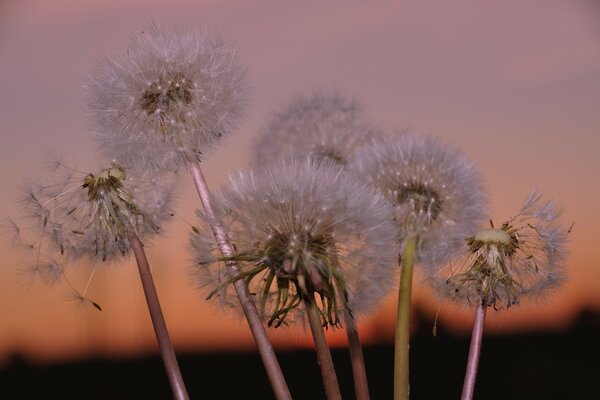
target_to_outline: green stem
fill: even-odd
[[[397,322],[396,326],[395,345],[394,386],[394,400],[405,400],[409,398],[409,344],[410,332],[409,327],[413,268],[415,257],[417,239],[413,237],[407,241],[401,260],[401,273],[398,296]]]

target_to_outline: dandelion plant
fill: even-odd
[[[479,176],[471,162],[457,150],[433,138],[413,133],[405,133],[395,136],[388,136],[375,139],[357,153],[352,164],[356,172],[381,192],[393,207],[393,217],[400,230],[399,259],[401,266],[395,345],[394,396],[396,400],[409,398],[409,330],[410,308],[413,268],[415,261],[431,259],[445,259],[460,243],[459,238],[466,237],[481,220],[485,204]]]
[[[195,252],[197,282],[211,297],[227,308],[237,308],[230,283],[237,279],[244,279],[259,301],[261,314],[269,326],[278,327],[307,318],[313,336],[328,399],[340,398],[336,375],[321,327],[340,327],[346,315],[360,314],[370,309],[385,293],[393,278],[394,268],[396,229],[389,217],[391,210],[383,198],[330,161],[304,160],[275,163],[269,168],[232,177],[228,186],[214,200],[215,214],[237,251],[232,257],[220,257],[214,250],[210,252],[210,233],[205,230],[193,232],[191,242]],[[225,264],[236,261],[241,269],[235,277],[229,274]]]
[[[308,158],[333,162],[342,167],[346,165],[351,157],[358,148],[379,133],[368,123],[359,102],[335,92],[316,92],[310,96],[299,96],[272,116],[256,146],[257,164],[264,165],[276,163],[283,159],[293,158],[300,159]],[[346,315],[344,327],[347,334],[357,400],[369,400],[369,393],[364,359],[356,322],[352,315]]]
[[[189,169],[205,211],[211,214],[210,195],[199,163],[215,145],[237,125],[246,99],[246,74],[240,63],[234,46],[228,41],[212,34],[206,29],[170,29],[154,24],[149,30],[138,35],[125,53],[113,59],[103,60],[87,81],[88,107],[96,128],[94,135],[106,153],[120,162],[140,171]],[[235,282],[240,301],[244,304],[247,319],[277,398],[289,399],[290,395],[273,349],[258,316],[255,305],[243,281]],[[234,252],[222,232],[222,227],[214,225],[213,233],[223,255],[230,255]],[[236,275],[237,265],[229,264],[232,275]]]
[[[55,257],[65,257],[73,260],[88,259],[96,266],[100,263],[115,261],[133,252],[136,258],[149,310],[171,387],[175,398],[188,399],[186,390],[169,336],[144,250],[142,240],[148,239],[159,232],[164,221],[170,216],[173,184],[169,178],[148,178],[132,174],[116,163],[95,173],[82,173],[59,162],[49,176],[40,178],[27,185],[24,203],[27,213],[32,220],[35,237],[31,243],[37,248],[33,271],[39,273],[47,280],[62,276],[72,290],[81,301],[88,301],[101,311],[100,306],[86,297],[85,292],[79,293],[64,274],[64,267],[54,261]],[[43,248],[51,248],[50,254],[42,256]],[[45,257],[50,257],[50,261],[43,261]]]
[[[519,303],[521,299],[538,298],[551,292],[565,281],[564,265],[566,237],[568,232],[559,221],[561,210],[552,202],[541,202],[541,194],[534,191],[526,200],[521,209],[513,216],[497,227],[490,221],[490,227],[481,229],[467,239],[453,260],[440,269],[438,265],[430,264],[430,270],[435,288],[443,297],[463,302],[476,307],[476,311],[468,362],[461,399],[471,399],[473,395],[487,307],[496,309],[507,308]]]

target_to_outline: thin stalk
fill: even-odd
[[[357,400],[368,400],[370,399],[363,352],[356,323],[353,317],[345,306],[344,309],[345,316],[344,318],[349,350],[351,359],[351,364],[353,373],[355,392]]]
[[[416,238],[412,238],[407,241],[404,252],[401,259],[401,273],[398,297],[397,322],[396,326],[395,345],[394,384],[394,400],[404,400],[409,399],[410,392],[409,383],[409,346],[410,332],[409,328],[411,299],[413,269],[415,257],[416,245]]]
[[[235,289],[265,368],[273,390],[275,395],[278,400],[291,400],[291,395],[272,346],[268,338],[255,304],[243,279],[238,279],[233,284]],[[210,193],[202,172],[199,163],[190,163],[190,171],[205,212],[211,222],[211,228],[221,254],[226,257],[233,256],[235,252],[223,228],[216,219],[210,200]],[[228,272],[231,276],[235,276],[239,274],[239,268],[236,262],[231,261],[227,263]]]
[[[131,234],[130,239],[138,267],[145,296],[164,365],[167,372],[168,379],[175,399],[180,400],[188,400],[189,398],[176,358],[171,340],[170,339],[158,297],[144,249],[143,245],[136,234]]]
[[[341,297],[343,304],[344,320],[346,333],[348,340],[348,345],[351,361],[355,391],[357,400],[370,400],[364,357],[356,322],[348,306],[345,293]],[[337,252],[336,245],[331,231],[330,233],[332,238],[328,250],[329,256],[333,264],[338,270],[342,270]]]
[[[471,400],[473,397],[479,360],[483,335],[484,325],[487,307],[483,302],[476,309],[475,317],[470,345],[467,367],[462,392],[461,400]]]
[[[321,373],[327,399],[330,400],[341,400],[341,395],[337,378],[329,348],[327,344],[320,316],[317,310],[313,296],[310,297],[304,296],[303,299],[315,347],[317,358]]]

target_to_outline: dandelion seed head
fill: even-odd
[[[396,252],[394,246],[397,230],[389,217],[391,210],[385,200],[366,185],[359,182],[331,161],[308,160],[280,162],[257,172],[241,173],[231,178],[228,187],[213,199],[218,221],[224,226],[237,254],[231,258],[237,262],[240,270],[238,276],[248,282],[250,292],[255,294],[261,313],[269,324],[276,327],[302,318],[301,307],[303,296],[317,296],[324,323],[333,326],[340,325],[339,313],[346,302],[351,312],[361,314],[369,311],[391,286],[394,280]],[[216,252],[210,229],[205,227],[191,235],[191,244],[196,258],[194,272],[197,284],[225,307],[237,308],[238,304],[223,258]]]
[[[433,277],[432,282],[441,296],[455,300],[465,301],[469,304],[480,302],[484,305],[496,308],[508,308],[519,303],[522,298],[534,299],[542,297],[559,287],[565,280],[565,264],[567,231],[558,220],[562,210],[552,202],[542,203],[540,193],[533,192],[521,209],[498,228],[484,228],[468,238],[461,248],[457,256],[439,271],[437,266],[430,270]]]
[[[225,40],[209,33],[207,29],[193,29],[181,30],[169,29],[154,23],[150,29],[137,36],[124,54],[101,62],[85,83],[89,114],[95,125],[94,135],[107,155],[114,158],[118,164],[141,171],[154,170],[173,170],[205,157],[223,135],[229,134],[238,124],[246,99],[246,74],[240,63],[234,46]]]
[[[149,178],[131,175],[121,167],[115,164],[96,173],[82,174],[63,164],[46,176],[39,178],[29,185],[24,195],[23,205],[28,221],[29,242],[39,253],[44,245],[51,245],[55,254],[65,255],[72,259],[87,256],[94,260],[110,261],[127,254],[130,247],[130,235],[134,234],[143,239],[147,239],[159,232],[159,228],[170,214],[174,185],[168,178]]]
[[[356,102],[337,93],[316,93],[311,96],[305,97],[298,97],[274,115],[264,130],[264,134],[256,146],[257,157],[258,163],[262,165],[275,162],[290,157],[303,158],[307,156],[331,160],[341,165],[345,164],[358,147],[377,133],[367,122],[361,106]]]
[[[483,217],[486,203],[480,177],[473,164],[458,150],[434,138],[414,133],[404,133],[396,135],[376,138],[357,152],[352,161],[352,170],[382,193],[394,208],[394,218],[400,229],[401,248],[409,238],[418,238],[417,258],[422,261],[427,260],[438,262],[447,259],[461,242],[455,238],[463,238],[471,234]]]

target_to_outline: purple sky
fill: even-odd
[[[374,123],[386,129],[409,128],[440,137],[459,147],[481,168],[491,200],[492,217],[498,221],[511,215],[534,187],[565,205],[565,221],[576,223],[571,238],[568,286],[549,301],[496,314],[487,322],[490,330],[526,329],[564,324],[583,306],[599,308],[600,255],[594,251],[599,238],[600,156],[600,7],[592,1],[515,1],[392,2],[170,1],[6,1],[0,7],[0,131],[3,141],[0,152],[1,215],[18,215],[18,186],[23,178],[41,170],[50,153],[60,153],[82,168],[93,168],[94,148],[90,142],[80,84],[98,58],[123,51],[131,36],[147,28],[152,19],[169,24],[205,25],[235,41],[252,81],[251,100],[244,123],[204,165],[210,186],[217,188],[231,171],[250,167],[253,144],[270,114],[294,96],[318,89],[335,89],[361,100]],[[97,272],[89,293],[106,308],[102,313],[62,301],[60,289],[35,285],[28,290],[15,281],[19,259],[8,245],[0,248],[0,359],[9,352],[24,351],[35,357],[130,352],[154,348],[153,335],[133,263],[106,267]],[[150,249],[157,285],[176,344],[187,348],[236,347],[252,343],[245,326],[206,304],[190,287],[186,273],[189,257],[186,252],[187,227],[177,221],[169,226],[169,234]],[[387,329],[394,316],[393,300],[388,300],[374,317],[363,322],[364,337],[370,341],[382,339],[374,332]],[[464,330],[470,311],[444,305],[440,319]],[[198,202],[186,181],[179,200],[179,213],[191,220]],[[417,300],[434,313],[438,304],[417,278]],[[273,335],[280,347],[305,343],[303,331],[294,331],[291,339],[280,333]],[[74,269],[74,280],[84,284],[91,269],[86,265]]]

